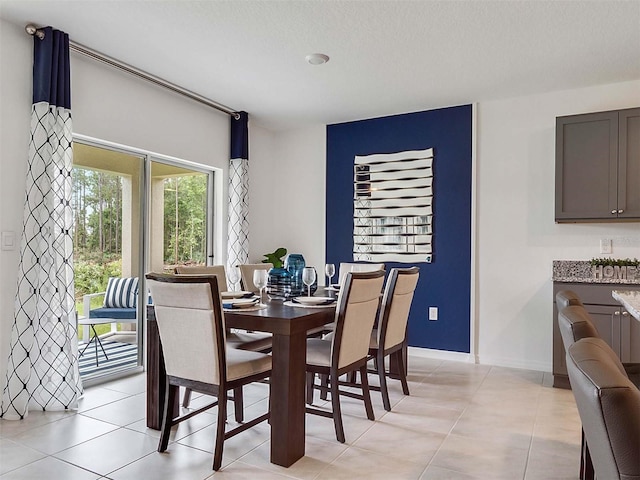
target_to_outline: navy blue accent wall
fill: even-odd
[[[471,216],[472,158],[472,105],[454,107],[372,119],[327,126],[326,225],[326,260],[331,263],[352,262],[353,232],[353,164],[354,156],[434,148],[434,260],[432,264],[420,263],[420,279],[410,314],[408,332],[409,346],[470,353]],[[440,320],[428,321],[428,306],[438,306]],[[405,267],[411,265],[387,263],[387,271],[394,267]]]

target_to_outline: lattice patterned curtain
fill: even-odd
[[[26,417],[30,409],[45,410],[59,410],[75,408],[82,388],[78,367],[76,321],[74,297],[71,191],[72,151],[72,127],[70,105],[69,35],[47,26],[43,40],[34,35],[33,98],[24,216],[17,289],[6,385],[3,392],[0,416],[6,419],[21,419]]]
[[[231,114],[231,149],[229,169],[229,179],[228,230],[227,259],[227,268],[230,269],[239,264],[247,263],[249,254],[249,247],[248,236],[249,232],[248,209],[248,112],[238,112],[239,118]]]

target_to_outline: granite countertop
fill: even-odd
[[[640,285],[640,268],[631,267],[621,270],[618,266],[616,270],[609,266],[606,271],[603,267],[592,267],[589,261],[553,261],[553,275],[552,280],[555,282],[578,283],[613,284],[621,284]]]
[[[620,302],[625,308],[628,312],[638,320],[640,320],[640,291],[617,290],[613,290],[612,293],[613,298]]]

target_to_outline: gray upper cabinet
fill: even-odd
[[[640,221],[640,108],[560,117],[556,118],[556,176],[555,219],[559,222]]]

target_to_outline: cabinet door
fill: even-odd
[[[560,117],[556,121],[556,178],[555,213],[556,221],[562,221],[617,218],[618,136],[618,111]]]
[[[640,108],[619,111],[619,158],[618,163],[619,173],[618,196],[618,214],[619,218],[640,219]]]
[[[618,306],[585,305],[586,308],[598,332],[602,338],[615,352],[620,357],[621,355],[621,330],[620,313],[622,308]]]

